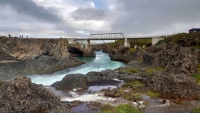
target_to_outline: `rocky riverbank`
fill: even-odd
[[[14,113],[18,112],[23,113],[68,113],[73,113],[69,106],[61,102],[58,97],[54,96],[55,95],[47,90],[47,89],[33,83],[32,84],[30,79],[25,77],[21,77],[17,78],[8,82],[3,82],[5,81],[0,80],[0,109],[1,113]]]
[[[63,39],[31,39],[13,38],[1,37],[0,40],[0,74],[1,78],[7,77],[5,78],[7,79],[12,78],[16,76],[26,75],[37,74],[42,74],[49,73],[61,70],[83,64],[83,62],[76,58],[72,57],[68,50],[67,46],[68,46],[67,40]]]
[[[189,39],[184,37],[180,37],[180,39],[176,39],[175,43],[169,42],[175,40],[169,37],[163,41],[159,42],[157,45],[148,47],[144,49],[139,47],[133,50],[133,49],[125,47],[118,47],[113,48],[108,46],[107,49],[108,53],[112,60],[115,60],[129,62],[133,60],[136,60],[140,62],[140,65],[136,65],[128,66],[126,70],[132,72],[136,73],[140,73],[139,76],[146,76],[145,86],[151,89],[152,91],[161,93],[163,97],[169,98],[184,99],[194,99],[199,97],[200,95],[199,89],[200,87],[192,76],[193,74],[198,75],[199,71],[200,54],[200,50],[197,48],[199,40],[198,36],[200,36],[198,33],[192,35],[197,36],[193,38],[191,36]],[[191,40],[187,44],[185,40]],[[194,40],[198,41],[194,44]],[[186,44],[183,48],[184,43]],[[180,42],[185,42],[181,44]],[[192,34],[188,34],[189,36]],[[144,73],[145,71],[146,69],[146,73]],[[185,88],[184,90],[181,88]]]

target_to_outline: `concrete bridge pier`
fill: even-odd
[[[86,38],[85,42],[84,46],[85,44],[85,49],[89,49],[90,45],[90,41],[91,40],[87,39]]]
[[[152,37],[152,45],[154,45],[160,41],[160,40],[164,40],[164,39],[163,35],[162,37]]]
[[[130,47],[130,45],[126,37],[124,40],[124,47]]]

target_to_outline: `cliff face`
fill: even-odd
[[[32,59],[37,57],[41,55],[48,55],[63,59],[64,58],[68,58],[70,54],[68,52],[67,47],[67,43],[65,40],[61,39],[30,39],[8,38],[0,38],[0,51],[1,53],[0,60],[17,60]]]
[[[0,40],[0,76],[6,75],[6,77],[10,77],[11,78],[14,76],[21,75],[40,74],[49,73],[60,70],[70,67],[82,64],[83,62],[75,58],[71,57],[70,53],[68,52],[67,45],[67,41],[63,39],[27,39],[11,38],[1,37]]]

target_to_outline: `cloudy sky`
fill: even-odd
[[[0,0],[0,36],[4,35],[8,36],[9,32],[13,36],[17,36],[22,35],[32,37],[48,37],[52,38],[69,37],[87,37],[93,33],[108,33],[121,32],[128,36],[136,36],[163,35],[176,33],[183,32],[188,32],[188,29],[193,28],[200,28],[200,0]]]

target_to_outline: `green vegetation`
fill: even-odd
[[[122,88],[123,87],[127,87],[132,88],[144,86],[144,84],[143,84],[139,81],[132,81],[134,82],[130,82],[123,84]]]
[[[138,73],[139,71],[135,69],[131,68],[125,68],[125,72],[128,73]]]
[[[199,71],[196,73],[191,74],[191,78],[192,76],[200,86],[200,61],[198,64],[197,70]]]
[[[131,53],[132,52],[136,51],[136,48],[130,48]]]
[[[134,45],[135,46],[136,45],[142,47],[143,46],[147,46],[151,45],[152,39],[128,39],[129,43],[130,43],[130,47],[131,49],[129,50],[134,51],[135,51]],[[115,43],[110,43],[109,46],[114,47],[119,47],[119,45],[123,45],[124,43],[124,39],[121,39],[114,42]]]
[[[161,96],[161,94],[159,93],[154,92],[150,91],[146,92],[145,94],[152,98],[155,98]]]
[[[192,74],[191,76],[195,79],[196,79],[197,82],[200,86],[200,74]]]
[[[62,39],[65,41],[68,43],[69,43],[68,39]]]
[[[185,40],[183,39],[188,39],[196,37],[199,37],[200,35],[197,31],[196,33],[180,33],[168,36],[164,41],[167,42],[172,42],[176,43],[182,39]]]
[[[190,111],[192,112],[189,113],[200,113],[200,107],[198,108],[196,108]]]
[[[199,97],[198,95],[197,100],[200,100],[200,96]]]
[[[109,43],[109,46],[114,47],[118,47],[119,45],[123,45],[124,44],[124,40],[120,39],[121,40],[118,40],[113,43]]]
[[[198,64],[198,70],[200,73],[200,61]]]
[[[130,47],[133,48],[134,48],[135,45],[142,47],[143,46],[147,46],[151,45],[152,41],[152,39],[129,39]]]
[[[101,111],[96,113],[142,113],[139,111],[140,110],[134,107],[129,104],[124,104],[117,106],[112,106],[108,104],[105,105],[100,108]]]
[[[147,71],[144,71],[148,74],[151,74],[156,71],[160,71],[164,69],[161,67],[157,68],[149,68],[145,70]]]

